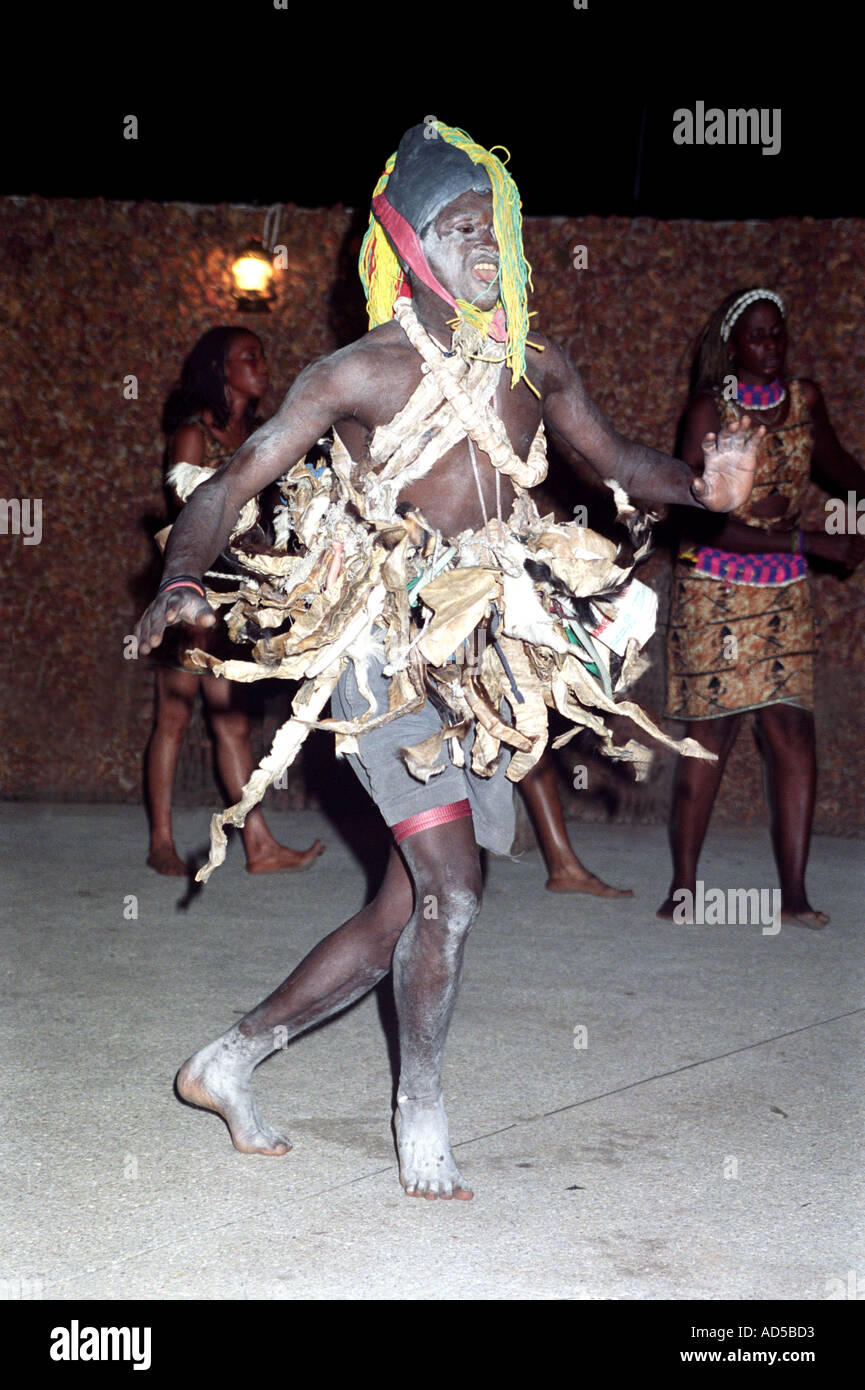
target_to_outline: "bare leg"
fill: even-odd
[[[389,971],[394,945],[412,913],[412,886],[402,859],[394,847],[391,852],[384,880],[375,900],[315,946],[289,977],[271,994],[223,1036],[191,1057],[180,1069],[176,1083],[179,1094],[191,1103],[216,1112],[226,1120],[235,1146],[243,1152],[282,1155],[290,1149],[289,1141],[260,1118],[252,1093],[251,1080],[254,1069],[264,1059],[304,1029],[347,1006],[371,989]]]
[[[474,1195],[460,1174],[452,1154],[441,1092],[441,1068],[444,1045],[460,982],[465,941],[479,910],[482,888],[479,855],[470,817],[412,835],[401,847],[415,884],[415,909],[393,952],[393,982],[400,1034],[401,1067],[394,1120],[400,1163],[400,1178],[408,1196],[468,1200]]]
[[[519,784],[532,818],[546,863],[549,876],[546,886],[548,891],[564,893],[584,893],[604,897],[633,897],[633,889],[622,890],[609,886],[586,869],[576,856],[570,843],[565,826],[554,766],[546,751],[537,764]]]
[[[678,756],[675,773],[670,828],[670,836],[673,855],[673,877],[668,896],[656,914],[660,919],[671,920],[676,906],[673,896],[676,891],[683,889],[695,894],[698,862],[727,760],[741,722],[742,714],[732,714],[718,719],[693,721],[688,724],[686,733],[718,756],[717,762]]]
[[[403,842],[404,861],[393,849],[382,888],[372,903],[315,947],[283,984],[222,1037],[190,1058],[177,1073],[177,1090],[184,1099],[224,1116],[236,1147],[245,1152],[281,1155],[289,1150],[289,1141],[261,1119],[252,1096],[251,1079],[255,1067],[288,1039],[360,998],[385,975],[393,962],[395,995],[400,1031],[401,1068],[395,1121],[402,1183],[408,1195],[468,1199],[472,1196],[453,1160],[441,1095],[440,1074],[443,1048],[459,982],[465,938],[479,907],[481,886],[478,852],[469,818],[424,831]]]
[[[186,877],[187,871],[177,854],[173,840],[171,817],[172,794],[179,754],[187,731],[199,684],[199,677],[191,673],[159,668],[156,675],[156,718],[146,755],[146,781],[151,826],[148,865],[164,875]]]
[[[216,746],[217,766],[232,803],[239,801],[245,785],[255,767],[249,736],[249,722],[243,706],[243,694],[234,683],[209,675],[202,677],[203,694],[209,710]],[[248,870],[254,873],[302,870],[307,867],[324,851],[324,846],[318,839],[307,850],[299,851],[280,845],[268,829],[261,808],[257,807],[248,814],[242,831]]]
[[[781,921],[820,930],[830,921],[827,914],[814,910],[808,901],[805,889],[805,874],[809,849],[816,792],[816,759],[814,721],[811,713],[795,706],[776,704],[759,711],[757,718],[758,734],[766,764],[773,845],[781,883]]]

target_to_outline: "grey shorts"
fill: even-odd
[[[420,812],[468,799],[470,803],[476,841],[481,846],[501,855],[509,852],[515,832],[514,786],[505,775],[512,751],[503,746],[498,767],[489,779],[477,776],[470,771],[471,746],[475,737],[472,730],[462,742],[467,766],[458,769],[450,759],[446,742],[442,756],[446,768],[425,784],[411,776],[399,754],[400,748],[417,744],[442,729],[442,721],[435,707],[428,700],[421,710],[400,717],[383,726],[358,736],[359,753],[344,755],[390,827]],[[356,719],[365,713],[369,704],[358,690],[353,667],[350,663],[331,697],[332,713],[337,719]],[[387,709],[389,678],[382,675],[382,664],[371,662],[368,675],[370,688],[379,702],[379,714]]]

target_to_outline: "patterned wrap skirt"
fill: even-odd
[[[706,576],[682,561],[675,564],[668,638],[668,717],[688,721],[714,718],[785,702],[813,711],[813,668],[815,649],[815,623],[807,576],[783,585],[742,584]]]

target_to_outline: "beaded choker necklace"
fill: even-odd
[[[752,410],[768,410],[780,404],[786,397],[786,390],[778,378],[766,385],[737,382],[737,398],[739,403]]]

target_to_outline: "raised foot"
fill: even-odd
[[[605,898],[618,898],[633,897],[633,889],[621,889],[610,886],[586,870],[569,869],[551,874],[546,884],[547,891],[558,893],[582,893]]]
[[[178,1095],[189,1104],[212,1111],[224,1119],[229,1129],[234,1146],[242,1153],[282,1156],[292,1148],[289,1140],[262,1119],[255,1104],[250,1082],[237,1075],[237,1068],[219,1056],[226,1051],[220,1040],[199,1052],[185,1062],[177,1074],[175,1084]]]
[[[147,865],[159,873],[166,876],[187,877],[189,872],[177,854],[174,845],[170,845],[152,848],[147,859]]]
[[[317,839],[307,850],[299,851],[279,845],[247,859],[246,870],[251,873],[269,873],[299,871],[306,868],[325,851],[325,845]]]
[[[447,1200],[471,1200],[474,1195],[459,1172],[450,1147],[447,1122],[442,1100],[425,1102],[399,1096],[394,1118],[400,1167],[400,1180],[408,1196]]]

